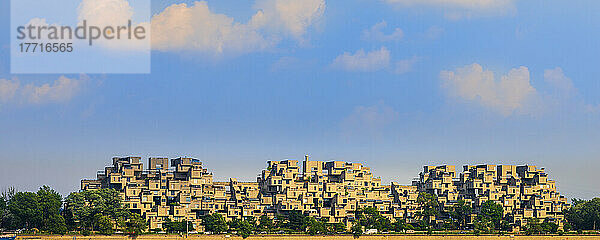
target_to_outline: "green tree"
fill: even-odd
[[[317,220],[313,217],[310,217],[309,216],[307,226],[308,224],[308,228],[307,230],[310,235],[325,234],[329,233],[328,232],[327,227],[325,222]]]
[[[543,229],[539,221],[539,219],[535,218],[528,218],[527,221],[527,223],[525,227],[525,233],[528,235],[539,234],[543,232]]]
[[[274,220],[273,219],[274,225],[274,227],[277,229],[285,228],[286,222],[287,217],[281,214],[276,214]]]
[[[46,222],[46,227],[47,231],[53,234],[57,234],[64,235],[67,231],[67,226],[65,222],[65,220],[61,215],[55,214],[50,216],[49,217]]]
[[[16,192],[14,187],[11,187],[6,190],[0,194],[0,228],[9,229],[15,229],[14,222],[14,216],[8,209],[8,202],[9,204],[11,198],[15,195],[15,191]]]
[[[66,229],[66,225],[64,219],[60,214],[62,205],[62,198],[60,194],[54,190],[47,186],[43,186],[38,190],[37,194],[38,198],[38,202],[41,214],[41,220],[42,218],[40,229],[52,233],[56,233],[58,234],[64,230],[62,229]],[[62,224],[63,226],[58,226]]]
[[[479,217],[475,220],[474,224],[474,228],[478,234],[480,232],[487,233],[492,233],[495,228],[495,227],[492,221],[488,218]]]
[[[362,225],[357,222],[351,227],[351,231],[354,237],[354,238],[358,238],[363,234]]]
[[[458,221],[459,228],[463,229],[466,225],[467,221],[472,213],[472,207],[463,200],[459,200],[452,208],[452,212],[451,210],[450,215],[454,220]]]
[[[400,218],[396,218],[394,223],[392,224],[393,226],[393,231],[396,232],[402,232],[406,230],[407,228],[405,219]]]
[[[437,195],[431,194],[424,192],[420,192],[417,198],[417,203],[421,211],[416,214],[422,218],[422,219],[426,229],[431,229],[432,223],[433,218],[439,215],[439,204],[437,200]]]
[[[250,236],[254,231],[255,229],[254,225],[254,221],[253,221],[249,219],[245,219],[240,221],[239,221],[236,229],[237,231],[237,235],[240,236],[245,239],[246,238]]]
[[[148,224],[146,220],[140,215],[136,213],[132,213],[129,218],[125,225],[126,225],[125,229],[126,233],[132,236],[136,236],[141,234],[141,233],[145,232],[148,227]]]
[[[110,217],[109,216],[105,216],[99,213],[98,213],[94,216],[95,228],[101,234],[105,235],[109,235],[113,233],[114,232],[113,223]]]
[[[586,201],[587,200],[574,199],[572,200],[573,206],[565,211],[564,210],[565,218],[571,227],[575,230],[596,230],[600,229],[600,198],[593,198],[592,200]]]
[[[548,233],[555,234],[558,232],[558,224],[557,224],[546,219],[541,225],[541,227],[544,233]]]
[[[486,227],[481,230],[487,229],[491,231],[495,229],[500,231],[502,228],[502,222],[504,215],[504,210],[502,205],[498,204],[493,201],[487,200],[489,201],[484,202],[480,208],[480,213],[479,211],[478,220],[481,226]]]
[[[163,222],[162,226],[164,231],[168,233],[181,233],[182,231],[179,222],[174,222],[169,218],[168,218]]]
[[[286,228],[299,232],[304,232],[306,229],[308,223],[308,219],[301,211],[295,210],[293,210],[288,213],[287,218],[287,223],[285,226]]]
[[[265,215],[263,215],[259,217],[259,222],[258,229],[261,229],[259,230],[267,232],[269,233],[273,231],[274,225],[273,220],[267,216]]]
[[[1,196],[0,197],[0,229],[5,227],[5,218],[6,218],[8,214],[7,204],[7,200],[3,195]]]
[[[205,227],[206,231],[212,232],[217,234],[225,232],[228,230],[228,226],[227,222],[222,215],[215,213],[211,215],[207,215],[202,218],[202,223]]]
[[[68,223],[72,224],[74,229],[85,229],[93,231],[98,228],[99,221],[104,220],[98,217],[98,214],[110,218],[111,223],[116,223],[117,226],[121,228],[126,227],[127,220],[132,214],[122,205],[121,198],[116,190],[112,189],[99,189],[101,190],[75,192],[70,194],[65,200],[65,217]]]
[[[39,228],[42,219],[41,215],[42,211],[39,205],[39,199],[37,194],[29,192],[18,192],[8,201],[7,207],[10,212],[14,217],[14,222],[13,226],[20,228],[32,229],[33,228]]]
[[[355,215],[360,225],[368,229],[376,229],[379,231],[389,231],[393,229],[392,223],[389,218],[382,216],[376,208],[372,207],[365,207],[367,208],[356,210]]]
[[[193,223],[189,221],[171,221],[171,220],[167,218],[167,220],[161,225],[163,226],[163,230],[168,233],[186,233],[188,229],[193,229]],[[186,222],[187,224],[189,226],[186,226]]]
[[[480,211],[480,216],[485,217],[490,219],[495,223],[499,223],[501,219],[502,221],[504,210],[502,206],[503,205],[498,204],[493,201],[488,200],[482,204]]]
[[[346,232],[346,224],[345,226],[342,222],[339,222],[331,224],[331,228],[333,228],[328,232],[335,233],[341,233]]]

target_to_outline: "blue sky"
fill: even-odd
[[[211,14],[223,14],[240,26],[242,35],[214,40],[198,21],[184,22],[195,28],[195,33],[175,45],[178,35],[170,29],[154,29],[155,21],[173,4],[186,3],[185,8],[192,9],[194,1],[153,1],[152,74],[54,75],[10,74],[9,1],[0,1],[0,137],[0,188],[15,186],[21,190],[34,190],[42,184],[50,185],[64,194],[77,190],[80,178],[91,178],[114,156],[191,156],[201,159],[218,180],[235,177],[252,182],[269,159],[301,159],[306,153],[319,160],[333,159],[365,163],[387,182],[410,183],[425,164],[533,164],[545,167],[566,197],[591,198],[599,193],[600,119],[599,47],[600,5],[595,1],[491,1],[489,6],[469,5],[470,0],[460,0],[448,5],[428,0],[418,5],[411,0],[358,0],[340,1],[306,0],[304,7],[319,4],[320,8],[308,8],[311,18],[277,26],[294,16],[306,16],[294,11],[275,17],[269,5],[281,0],[231,1],[204,1]],[[256,28],[247,26],[259,10],[263,10],[269,22]],[[224,49],[221,53],[210,44],[219,44]],[[230,26],[215,17],[216,25]],[[208,45],[198,44],[198,38],[205,38]],[[158,33],[168,37],[163,40],[157,38]],[[184,20],[168,19],[171,23]]]

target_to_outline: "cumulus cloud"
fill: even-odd
[[[442,80],[442,85],[448,92],[452,96],[468,101],[477,103],[481,105],[492,109],[506,116],[510,115],[518,111],[525,112],[527,108],[527,104],[536,96],[536,89],[530,84],[530,74],[528,68],[522,67],[511,69],[508,74],[503,76],[496,80],[493,72],[489,70],[484,70],[481,65],[476,63],[456,69],[455,71],[442,71],[439,76]]]
[[[195,2],[194,5],[188,7],[187,4],[178,4],[169,6],[162,12],[152,18],[152,45],[153,49],[166,51],[171,50],[191,50],[203,52],[210,52],[216,55],[231,52],[239,53],[255,51],[263,49],[271,45],[257,30],[254,25],[262,25],[258,19],[262,18],[262,12],[257,13],[248,24],[235,23],[234,19],[223,14],[215,14],[210,11],[206,2]]]
[[[0,101],[5,103],[12,102],[18,102],[30,104],[60,103],[68,101],[78,94],[79,94],[85,81],[89,78],[85,75],[83,75],[78,79],[64,77],[66,76],[61,76],[51,84],[47,83],[39,86],[31,83],[22,86],[17,79],[10,80],[0,79]]]
[[[275,29],[291,35],[296,38],[301,38],[312,24],[318,22],[323,15],[326,5],[324,0],[260,0],[255,3],[255,8],[262,9],[259,11],[261,19],[259,23],[269,28],[273,28]]]
[[[183,3],[171,5],[152,17],[148,22],[133,23],[132,29],[138,26],[144,27],[147,36],[151,36],[142,41],[125,39],[117,40],[98,39],[96,43],[110,49],[129,50],[189,51],[218,56],[230,54],[235,55],[264,50],[274,46],[286,38],[291,38],[302,43],[310,27],[318,23],[322,18],[326,7],[325,0],[258,0],[254,3],[255,13],[248,22],[239,22],[229,16],[211,11],[206,1],[196,1],[190,4]],[[105,26],[120,26],[127,25],[129,20],[133,18],[136,13],[127,0],[82,0],[77,10],[79,24],[86,20],[88,25]]]
[[[421,5],[435,6],[444,7],[454,7],[468,9],[483,9],[504,8],[512,5],[514,1],[512,0],[383,0],[392,4],[396,4],[408,6]]]
[[[358,137],[381,137],[386,127],[395,121],[399,117],[399,113],[395,111],[392,107],[388,106],[383,103],[381,103],[371,106],[358,106],[354,108],[352,113],[344,119],[341,124],[342,134],[345,138]]]
[[[331,67],[341,70],[353,72],[372,72],[384,70],[397,74],[403,74],[412,71],[415,64],[420,61],[421,57],[413,56],[412,58],[404,59],[392,63],[390,51],[384,47],[379,48],[381,49],[367,52],[362,48],[354,53],[346,52],[336,57],[331,64]]]
[[[90,24],[100,26],[113,26],[126,24],[133,16],[134,12],[128,1],[124,0],[105,0],[101,1],[93,0],[82,0],[78,8],[78,19],[80,23],[86,20]]]
[[[565,75],[561,67],[557,67],[553,69],[546,69],[544,72],[544,78],[545,82],[554,88],[557,94],[561,95],[563,97],[568,97],[575,93],[576,90],[571,79],[565,76]]]
[[[587,113],[593,113],[595,114],[600,113],[600,105],[587,102],[580,94],[578,89],[575,86],[571,78],[566,76],[562,68],[556,66],[556,68],[544,70],[544,81],[549,87],[543,94],[548,103],[554,110],[565,111],[580,111],[582,110]]]
[[[384,33],[383,30],[387,27],[387,23],[385,21],[381,21],[370,28],[363,31],[362,35],[362,39],[364,40],[371,41],[378,41],[382,42],[393,41],[397,41],[403,38],[404,34],[401,28],[395,28],[394,31],[388,34]]]
[[[308,28],[321,18],[325,9],[325,0],[258,0],[255,4],[257,11],[247,23],[236,22],[233,18],[226,15],[212,12],[209,8],[206,1],[196,1],[192,5],[182,4],[175,4],[168,7],[163,11],[152,18],[152,46],[154,50],[171,51],[189,50],[217,55],[246,53],[263,50],[276,44],[288,35],[299,41],[306,33]]]
[[[26,24],[24,25],[29,26],[29,25],[33,26],[49,28],[55,28],[60,29],[59,25],[55,23],[51,24],[47,23],[47,20],[44,18],[33,18]],[[49,39],[47,34],[41,33],[43,34],[39,35],[36,33],[34,33],[36,38],[40,41],[64,42],[71,42],[67,39]]]
[[[419,57],[414,56],[414,57],[407,59],[400,60],[395,63],[395,68],[393,69],[394,73],[399,74],[403,74],[412,71],[414,66],[420,59]]]
[[[366,72],[377,71],[385,68],[389,66],[390,62],[390,52],[384,47],[382,47],[378,50],[374,50],[369,52],[365,52],[364,49],[360,49],[353,54],[349,52],[345,52],[337,57],[336,58],[331,65],[335,68],[344,70],[349,71],[355,71]]]
[[[22,91],[26,99],[30,103],[39,104],[43,103],[64,102],[69,100],[79,92],[81,88],[81,80],[68,78],[64,76],[61,76],[51,85],[47,83],[39,86],[32,84],[25,85]]]
[[[100,1],[96,0],[82,0],[77,9],[78,19],[78,24],[81,25],[85,19],[88,26],[98,26],[101,30],[106,27],[127,26],[134,16],[134,9],[132,8],[127,0],[104,0]],[[104,38],[97,39],[95,43],[109,49],[113,49],[121,51],[133,51],[150,51],[150,42],[151,28],[149,22],[139,22],[141,23],[132,22],[132,30],[140,26],[144,28],[146,38],[141,40],[133,38],[134,39],[129,39],[123,36],[120,39],[114,38],[109,40]],[[114,29],[111,35],[116,37],[118,33],[118,29]],[[123,32],[123,35],[127,34]]]
[[[445,11],[445,17],[452,19],[457,19],[474,16],[483,15],[502,15],[514,8],[514,4],[515,0],[382,0],[385,2],[394,6],[401,7],[413,7],[417,6],[434,7],[442,9]]]
[[[19,87],[19,82],[5,79],[0,79],[0,102],[6,102],[12,99],[17,91]]]

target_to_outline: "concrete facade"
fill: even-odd
[[[294,210],[302,211],[305,215],[325,219],[329,222],[342,222],[349,228],[354,221],[354,210],[374,206],[382,215],[394,220],[399,217],[410,223],[419,220],[417,198],[420,192],[435,194],[442,209],[450,209],[458,200],[464,200],[474,208],[473,219],[483,202],[490,200],[502,205],[506,216],[517,229],[526,224],[526,219],[531,217],[550,220],[562,225],[562,209],[568,207],[567,200],[557,192],[555,181],[549,180],[543,168],[532,166],[484,165],[464,166],[462,173],[457,174],[454,165],[426,166],[410,186],[393,183],[388,185],[382,184],[381,179],[373,176],[370,168],[358,163],[351,163],[340,161],[313,161],[306,156],[301,165],[298,160],[267,161],[267,166],[257,178],[257,182],[241,182],[232,177],[228,182],[213,182],[213,175],[204,168],[201,161],[191,158],[148,158],[148,168],[144,170],[140,157],[114,157],[111,165],[98,172],[95,180],[81,180],[81,190],[112,188],[120,192],[125,206],[145,217],[150,222],[150,229],[160,229],[165,220],[179,221],[186,220],[193,222],[197,231],[202,231],[201,217],[208,214],[219,213],[228,220],[246,217],[274,216]],[[436,219],[441,225],[445,218]]]

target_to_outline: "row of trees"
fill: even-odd
[[[306,216],[301,211],[291,211],[286,215],[277,215],[274,219],[264,215],[256,219],[253,217],[228,221],[220,214],[214,214],[203,217],[202,222],[207,232],[216,233],[235,233],[245,238],[250,235],[256,233],[272,233],[276,232],[281,233],[307,233],[313,235],[319,234],[326,235],[347,232],[344,223],[329,223],[322,219]]]
[[[111,234],[116,231],[120,231],[132,235],[138,235],[147,229],[148,225],[146,221],[140,214],[131,212],[125,208],[121,202],[121,198],[116,190],[112,189],[101,189],[94,191],[84,191],[71,193],[65,200],[64,216],[69,227],[73,230],[80,230],[84,232],[92,232],[96,231],[102,234]]]
[[[33,232],[39,231],[54,234],[64,234],[69,231],[79,231],[85,234],[96,232],[103,234],[111,234],[117,230],[134,235],[139,234],[147,228],[147,222],[139,214],[131,212],[123,207],[120,196],[114,189],[104,189],[96,191],[86,191],[71,193],[64,201],[61,195],[47,186],[43,186],[36,192],[17,192],[13,189],[4,192],[0,197],[0,228],[7,230],[25,230]]]
[[[65,220],[61,213],[62,205],[62,196],[45,185],[36,192],[17,192],[12,188],[4,192],[0,198],[0,228],[12,230],[19,229],[26,229],[39,230],[52,233],[63,234],[67,231]]]
[[[0,195],[0,229],[13,230],[25,229],[34,232],[39,231],[55,234],[63,234],[69,231],[77,231],[84,234],[98,233],[107,235],[118,231],[132,235],[136,235],[148,230],[148,224],[141,215],[130,211],[123,206],[118,192],[112,189],[103,189],[95,191],[84,191],[72,193],[63,200],[60,194],[45,185],[36,192],[17,192],[12,188]],[[510,216],[505,216],[502,206],[491,201],[484,202],[477,212],[477,218],[471,219],[474,209],[467,203],[461,200],[449,208],[441,207],[435,195],[420,192],[417,201],[419,208],[416,216],[420,221],[410,224],[399,218],[392,220],[384,216],[375,208],[370,207],[356,210],[354,224],[350,230],[354,235],[361,235],[364,229],[376,229],[380,232],[402,232],[406,230],[420,230],[424,231],[443,230],[462,230],[472,227],[476,233],[487,233],[510,230],[509,220]],[[204,216],[201,220],[206,232],[219,233],[235,233],[244,237],[257,233],[290,233],[295,232],[313,234],[334,234],[347,232],[344,223],[329,223],[325,220],[307,216],[299,211],[291,211],[285,215],[276,215],[274,219],[265,216],[227,221],[223,216],[216,214]],[[600,197],[588,201],[573,199],[573,206],[565,211],[565,230],[597,230],[600,226]],[[554,233],[558,232],[558,225],[548,220],[527,219],[527,224],[523,230],[529,234]],[[167,220],[161,229],[151,229],[155,231],[165,231],[171,233],[181,233],[193,228],[190,222],[174,222]],[[436,224],[436,219],[447,219],[442,225]]]
[[[566,227],[575,230],[600,230],[600,198],[595,198],[589,201],[578,199],[572,199],[572,207],[566,210],[565,209]]]
[[[464,201],[460,200],[450,208],[445,208],[440,206],[435,195],[424,193],[420,193],[417,199],[417,203],[420,208],[416,215],[419,220],[418,222],[411,224],[406,223],[404,219],[397,218],[393,223],[390,219],[383,216],[374,208],[366,208],[355,212],[357,221],[352,228],[352,232],[356,234],[362,232],[362,229],[376,229],[381,232],[401,232],[407,230],[419,230],[423,231],[442,230],[463,230],[468,228],[468,223],[472,222],[472,227],[476,233],[488,233],[511,230],[508,219],[511,216],[505,216],[504,211],[502,206],[492,201],[487,201],[483,203],[478,212],[475,219],[470,219],[474,211],[470,205]],[[531,220],[525,229],[530,233],[556,233],[558,225],[547,220],[540,224],[539,221]],[[436,219],[445,219],[443,225],[436,224]]]

